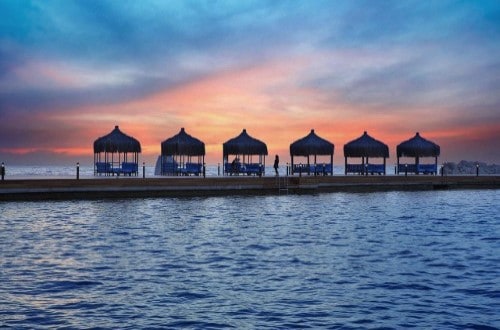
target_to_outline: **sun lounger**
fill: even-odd
[[[332,173],[332,164],[316,164],[314,168],[314,173],[317,175],[327,175]],[[313,166],[315,165],[310,165]]]
[[[107,174],[112,173],[111,169],[111,165],[110,163],[102,162],[97,162],[96,165],[96,173],[99,174]]]
[[[362,174],[365,172],[365,168],[364,168],[363,164],[347,164],[346,167],[346,173],[353,173]]]
[[[419,164],[418,167],[418,171],[419,173],[428,174],[437,174],[437,166],[434,164]]]
[[[225,163],[225,171],[226,173],[231,175],[236,174],[238,174],[242,172],[242,167],[241,163],[234,163],[236,164],[229,163]]]
[[[373,175],[373,174],[377,174],[382,175],[380,174],[385,174],[385,166],[382,164],[368,164],[367,167],[367,172]]]
[[[419,165],[411,164],[399,164],[399,168],[398,166],[399,173],[408,173],[421,174],[419,173],[426,174],[437,174],[437,166],[434,164],[417,164]]]
[[[127,162],[123,162],[119,173],[126,174],[127,174],[130,176],[133,174],[137,174],[138,172],[138,164],[136,163]]]
[[[302,174],[300,173],[314,174],[316,169],[315,165],[299,164],[294,164],[293,169],[293,173],[297,173]]]
[[[199,176],[202,172],[202,164],[196,163],[186,163],[184,168],[180,168],[179,171],[181,174],[186,175],[195,174],[193,175]]]
[[[261,176],[263,173],[263,167],[261,164],[257,163],[249,163],[251,164],[246,164],[242,167],[241,171],[247,174],[248,175],[252,175],[252,174]]]

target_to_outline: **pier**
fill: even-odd
[[[122,177],[79,179],[19,179],[7,180],[0,182],[0,201],[58,200],[77,199],[126,198],[166,197],[182,197],[243,195],[284,194],[283,186],[287,185],[285,194],[293,194],[335,192],[411,191],[453,189],[500,189],[500,176],[428,176],[303,176],[261,177],[196,177],[126,178]]]

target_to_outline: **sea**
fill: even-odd
[[[500,323],[500,190],[451,190],[447,191],[404,191],[360,193],[325,193],[294,195],[110,199],[49,201],[0,202],[0,328],[27,329],[360,329],[499,329]],[[53,170],[49,176],[61,175],[60,170]],[[29,177],[26,171],[19,176]]]

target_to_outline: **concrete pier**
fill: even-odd
[[[219,177],[177,177],[145,178],[115,178],[67,179],[37,179],[7,180],[0,182],[0,201],[25,200],[80,199],[124,198],[209,196],[226,195],[289,194],[335,192],[357,192],[456,189],[500,189],[500,176],[358,176],[295,176],[293,177]]]

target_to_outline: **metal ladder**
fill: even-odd
[[[278,189],[279,194],[284,193],[288,194],[288,189],[289,183],[288,176],[282,176],[284,177],[278,176],[276,176],[276,178]]]

